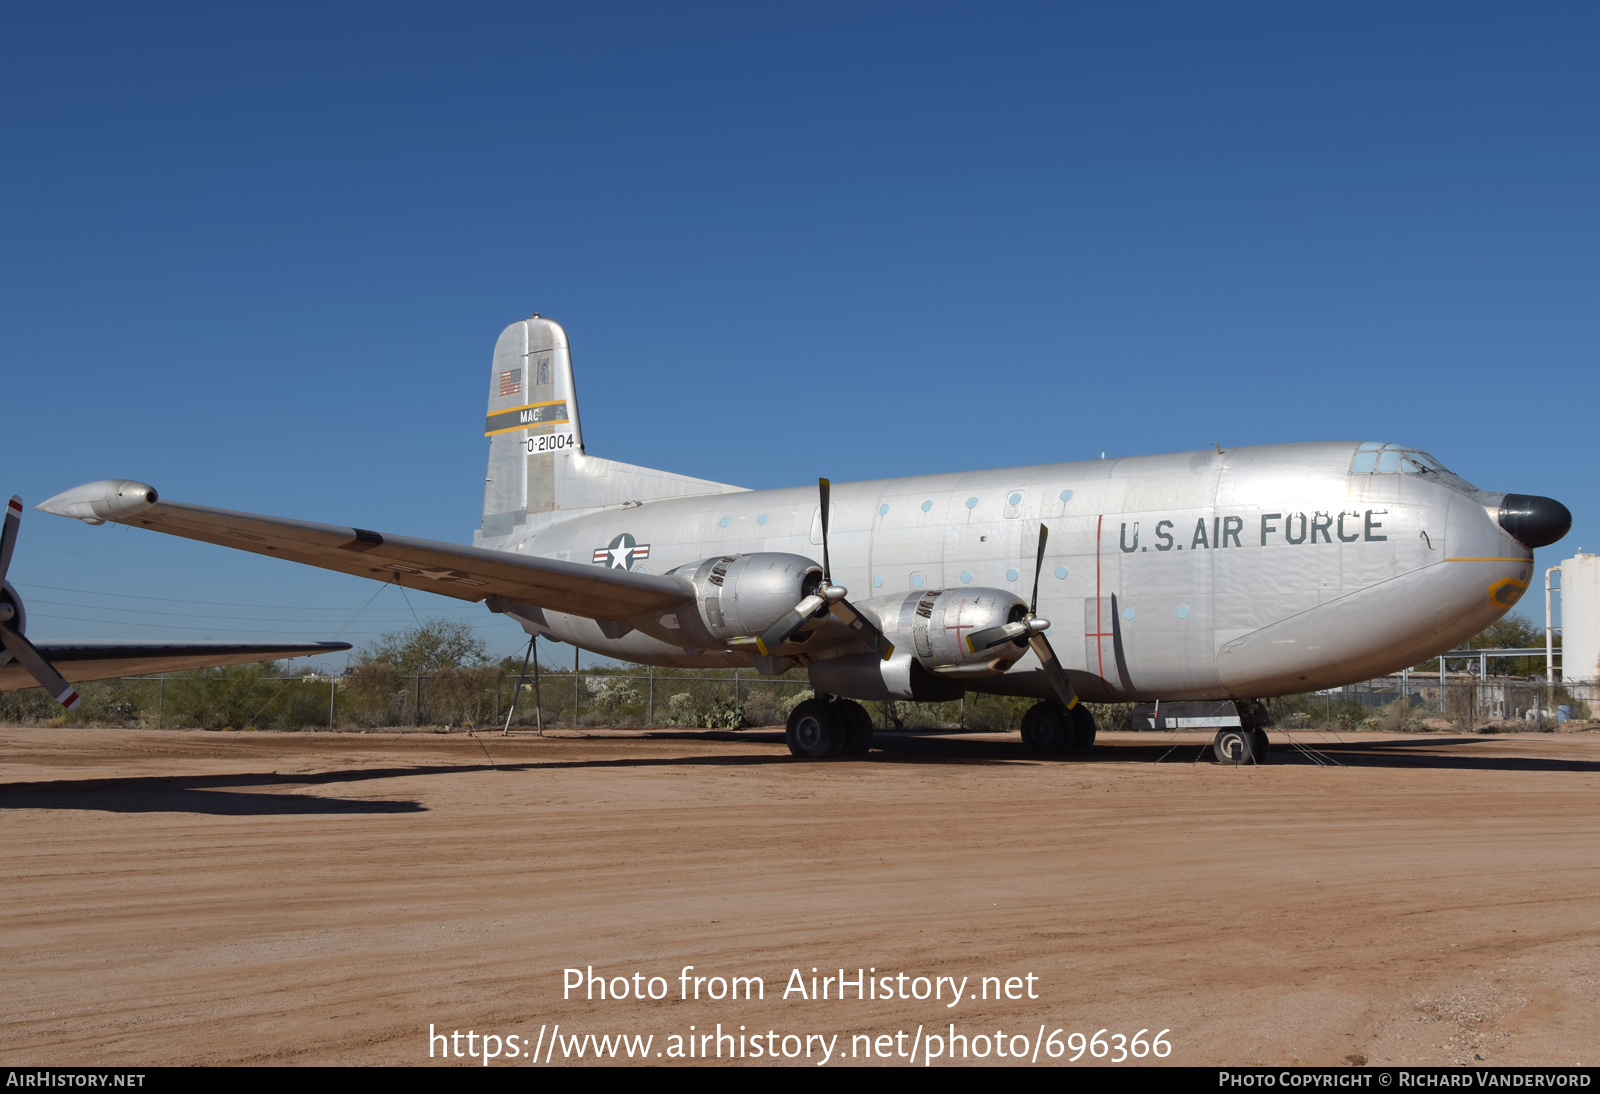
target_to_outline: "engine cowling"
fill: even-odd
[[[0,623],[10,623],[12,629],[19,633],[26,633],[26,614],[20,595],[8,580],[0,585]]]
[[[1026,642],[1009,642],[975,653],[967,650],[966,639],[975,633],[1025,618],[1028,605],[1013,592],[980,587],[950,590],[928,590],[866,603],[863,607],[876,613],[881,627],[899,649],[907,649],[927,671],[944,676],[984,676],[1005,671],[1027,652]]]
[[[951,590],[928,590],[877,598],[857,606],[871,613],[896,649],[887,662],[870,655],[831,659],[810,665],[808,672],[816,689],[861,699],[910,699],[920,701],[946,701],[963,693],[962,679],[1002,674],[1027,652],[1026,640],[1010,641],[975,653],[966,649],[966,639],[975,633],[1025,618],[1028,605],[1013,592],[980,587]]]
[[[822,567],[805,556],[776,552],[716,556],[672,569],[668,574],[690,582],[695,589],[695,618],[677,617],[682,636],[705,648],[719,648],[732,638],[758,635],[822,585]]]

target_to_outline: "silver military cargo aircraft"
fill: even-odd
[[[753,667],[770,675],[803,665],[817,695],[797,706],[786,729],[790,750],[809,759],[868,750],[873,728],[858,700],[949,700],[968,690],[1038,698],[1021,723],[1024,742],[1043,753],[1088,747],[1096,725],[1079,701],[1235,699],[1243,725],[1218,734],[1215,753],[1224,763],[1259,762],[1267,751],[1259,698],[1326,688],[1409,667],[1453,647],[1510,609],[1530,584],[1533,548],[1557,541],[1571,525],[1566,507],[1548,498],[1480,491],[1416,448],[1378,442],[1294,443],[839,484],[756,491],[590,456],[584,447],[567,334],[539,315],[506,327],[493,352],[484,433],[490,440],[482,522],[471,547],[163,500],[145,483],[110,479],[69,489],[38,507],[61,516],[141,527],[457,597],[514,617],[526,630],[616,658],[661,666]]]
[[[10,497],[0,535],[0,692],[42,686],[67,709],[77,709],[81,698],[71,682],[76,682],[339,652],[352,648],[347,642],[296,643],[150,642],[128,643],[88,642],[33,643],[25,636],[26,613],[21,596],[6,578],[19,534],[23,503],[18,496]]]

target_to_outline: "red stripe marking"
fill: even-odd
[[[1096,563],[1096,632],[1097,642],[1096,646],[1098,675],[1104,680],[1103,657],[1103,624],[1101,620],[1101,567],[1100,548],[1101,532],[1103,525],[1103,513],[1097,518]]]
[[[22,513],[23,506],[19,499],[14,497],[8,503],[8,509],[12,512],[19,515]]]

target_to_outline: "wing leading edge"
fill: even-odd
[[[694,594],[691,586],[672,578],[395,535],[350,527],[337,526],[160,500],[154,488],[133,481],[105,480],[72,488],[36,506],[39,510],[92,523],[112,522],[152,530],[476,602],[495,596],[586,618],[625,621],[678,606]]]

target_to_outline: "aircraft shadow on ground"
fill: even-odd
[[[1391,768],[1408,767],[1483,770],[1600,772],[1600,762],[1531,756],[1492,756],[1454,750],[1495,741],[1491,736],[1419,737],[1414,740],[1335,739],[1329,733],[1269,731],[1273,743],[1269,763]],[[879,731],[875,738],[875,750],[864,761],[967,763],[1022,762],[1045,763],[1102,762],[1141,763],[1214,763],[1211,743],[1151,733],[1149,742],[1101,741],[1088,754],[1075,752],[1045,757],[1030,752],[1015,734],[961,735],[947,731]],[[784,742],[782,732],[690,731],[648,731],[651,739]],[[698,763],[716,762],[709,756],[674,761]],[[777,756],[770,762],[789,762],[791,757]],[[655,762],[619,760],[619,764]]]
[[[185,813],[222,816],[393,814],[425,812],[427,808],[415,800],[368,800],[246,788],[310,786],[402,778],[592,769],[750,767],[808,762],[777,752],[705,754],[663,757],[625,756],[518,761],[508,757],[479,763],[366,767],[309,773],[259,772],[209,776],[178,775],[53,780],[0,785],[0,809],[84,810],[117,813]],[[992,739],[910,732],[880,732],[872,754],[832,762],[898,764],[1188,764],[1213,762],[1210,744],[1164,737],[1144,743],[1104,742],[1088,752],[1042,757],[1029,752],[1014,735],[997,735]],[[1486,743],[1483,737],[1423,738],[1416,740],[1329,740],[1304,734],[1276,736],[1268,766],[1288,765],[1600,773],[1600,762],[1529,756],[1476,755],[1452,749]],[[643,734],[649,739],[783,743],[781,732],[670,731]],[[626,738],[571,738],[625,745]]]
[[[1459,770],[1600,773],[1600,762],[1549,757],[1474,754],[1456,749],[1487,742],[1485,737],[1423,738],[1414,741],[1338,741],[1305,734],[1292,735],[1273,734],[1268,766],[1285,765],[1339,766],[1367,768],[1420,768]],[[1098,743],[1089,754],[1069,753],[1056,757],[1031,757],[1016,740],[998,739],[994,743],[933,737],[903,737],[879,734],[880,744],[888,758],[961,758],[982,756],[997,759],[1035,758],[1048,762],[1113,762],[1138,764],[1215,763],[1211,743],[1167,738],[1137,743]]]
[[[185,813],[225,816],[262,816],[308,814],[384,814],[425,812],[428,808],[415,800],[377,800],[342,798],[291,792],[245,791],[231,788],[305,786],[402,778],[564,769],[675,766],[753,766],[792,761],[787,755],[702,756],[593,758],[542,762],[489,762],[462,764],[367,767],[295,774],[264,772],[206,776],[152,776],[53,780],[0,784],[0,809],[31,809],[101,811],[117,813]]]
[[[270,785],[277,786],[359,780],[369,773],[357,772],[304,775],[269,773],[214,776],[162,776],[52,780],[0,786],[0,809],[30,809],[100,811],[115,813],[184,813],[221,816],[244,816],[412,813],[426,811],[417,801],[349,799],[308,794],[238,791],[226,788]],[[380,774],[389,778],[402,772],[390,771]]]

